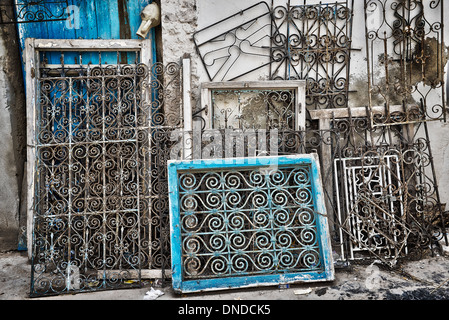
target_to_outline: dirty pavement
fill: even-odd
[[[150,295],[157,300],[189,301],[214,300],[242,301],[249,300],[382,300],[449,300],[449,255],[431,254],[418,261],[405,261],[394,269],[389,269],[381,264],[353,264],[348,267],[336,268],[336,276],[334,282],[314,284],[297,284],[288,286],[255,288],[180,295],[173,292],[170,281],[163,288],[159,281],[144,280],[143,288],[126,290],[105,291],[29,299],[31,265],[26,257],[26,253],[14,251],[0,254],[0,300],[147,300],[151,300]]]

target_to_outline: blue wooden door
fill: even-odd
[[[23,53],[26,38],[47,39],[139,39],[136,33],[141,23],[140,12],[153,0],[69,0],[58,2],[49,2],[45,4],[45,10],[49,12],[58,12],[58,17],[63,10],[68,12],[57,21],[53,21],[22,23],[18,23],[18,31],[21,48]],[[47,56],[49,64],[57,64],[60,58],[58,54]],[[153,41],[153,62],[155,59],[155,41]],[[154,40],[154,28],[150,33],[149,37]],[[24,0],[15,0],[17,5]],[[87,61],[95,64],[99,61]],[[69,5],[67,9],[60,7]],[[133,58],[129,57],[131,63]]]

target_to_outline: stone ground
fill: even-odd
[[[135,289],[86,293],[29,299],[30,275],[31,266],[24,251],[0,253],[0,300],[143,300],[145,295],[152,287],[165,293],[156,300],[198,301],[203,300],[260,300],[402,300],[449,300],[449,254],[430,256],[418,261],[403,262],[398,270],[391,270],[377,264],[367,265],[354,264],[349,268],[337,269],[334,282],[314,284],[302,284],[292,285],[288,288],[272,287],[223,291],[183,295],[175,294],[169,285],[161,288],[154,282],[146,279],[143,288]]]

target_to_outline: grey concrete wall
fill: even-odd
[[[25,220],[21,222],[20,209],[21,186],[22,182],[25,157],[26,125],[25,98],[22,77],[19,48],[16,35],[16,30],[14,25],[9,25],[5,26],[0,26],[0,138],[0,251],[8,251],[17,249],[21,225],[25,225]]]

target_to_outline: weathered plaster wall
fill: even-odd
[[[261,0],[230,0],[226,1],[218,0],[197,0],[193,1],[177,0],[162,1],[161,12],[162,10],[163,54],[164,62],[176,61],[185,53],[192,55],[193,89],[194,104],[199,109],[199,95],[198,88],[201,82],[209,81],[207,74],[195,50],[192,37],[194,32],[202,29],[241,10],[259,2]],[[351,53],[351,85],[350,90],[358,91],[350,95],[350,107],[368,106],[368,96],[365,27],[364,6],[362,1],[356,0],[354,11],[353,48],[360,49]],[[449,124],[437,122],[429,124],[433,153],[437,176],[439,180],[441,199],[443,203],[449,203]],[[274,0],[275,5],[285,5],[286,0]],[[302,4],[302,0],[291,0],[292,5]],[[252,75],[254,81],[264,77],[260,75]],[[449,33],[446,29],[446,44],[449,44]],[[449,16],[449,7],[446,6],[446,16]],[[321,2],[312,0],[308,3]]]
[[[26,125],[24,88],[22,82],[22,71],[20,62],[16,32],[14,25],[0,27],[0,143],[0,251],[6,251],[18,249],[19,230],[21,225],[20,220],[20,208],[21,186],[22,182],[25,157]]]
[[[199,66],[200,60],[195,50],[193,39],[193,34],[198,28],[197,20],[199,15],[198,13],[197,0],[186,1],[178,0],[162,0],[160,5],[161,9],[162,48],[162,58],[164,64],[175,62],[179,63],[184,56],[186,55],[191,57],[192,83],[192,94],[194,102],[199,102],[199,85],[200,83],[199,76],[202,72],[198,68],[203,66]],[[200,108],[199,104],[195,104],[193,108]]]

